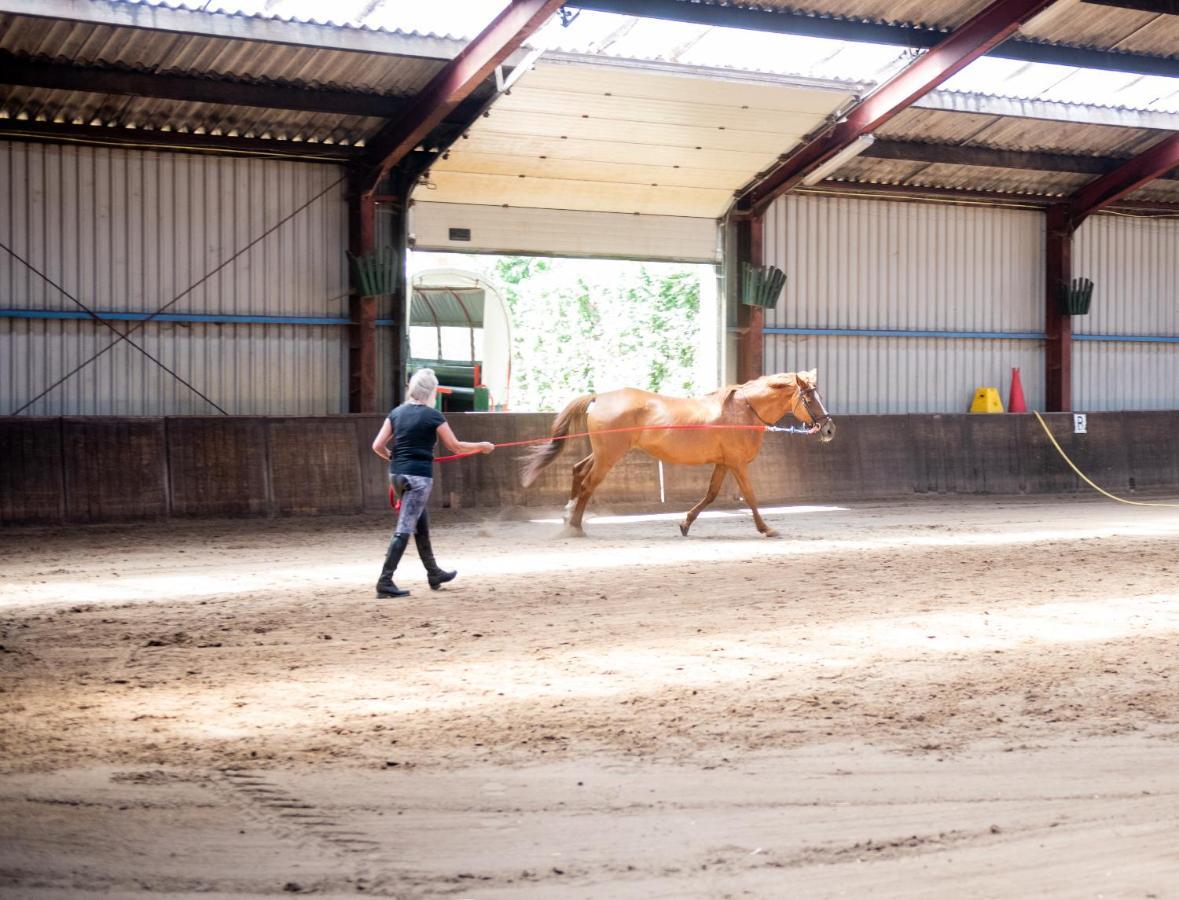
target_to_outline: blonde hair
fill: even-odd
[[[438,384],[438,379],[434,371],[429,368],[423,368],[415,372],[409,382],[407,389],[407,398],[426,405],[433,405],[434,397]]]

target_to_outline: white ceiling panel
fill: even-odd
[[[731,173],[711,168],[687,168],[613,161],[607,162],[545,157],[531,162],[530,177],[537,177],[592,182],[610,182],[646,185],[669,185],[729,190],[732,178]],[[515,155],[474,153],[458,148],[451,148],[450,155],[462,154],[455,161],[457,170],[515,177],[520,177],[520,159]]]
[[[827,114],[840,99],[850,96],[852,88],[845,84],[816,81],[812,83],[720,69],[707,69],[671,64],[627,64],[607,57],[585,58],[570,62],[570,57],[558,55],[543,57],[530,77],[539,72],[544,80],[536,84],[550,90],[651,99],[678,100],[725,106],[732,105],[735,97],[740,97],[742,103],[758,109],[812,113],[821,116]]]
[[[798,116],[796,128],[786,134],[733,130],[708,124],[704,117],[695,125],[673,125],[611,116],[593,117],[573,114],[559,115],[520,110],[493,110],[489,118],[481,119],[479,126],[510,134],[524,134],[561,140],[570,139],[599,139],[644,145],[690,147],[771,153],[781,153],[783,140],[802,134],[813,117]]]
[[[736,151],[633,144],[611,140],[607,137],[597,140],[554,140],[540,136],[516,135],[480,129],[470,133],[469,139],[459,141],[451,147],[450,154],[468,152],[496,155],[512,155],[522,160],[562,159],[606,163],[614,162],[642,165],[707,169],[738,173],[756,171],[776,159],[777,154],[755,153]]]
[[[420,199],[434,202],[691,217],[713,219],[724,215],[735,192],[851,100],[848,86],[753,76],[745,80],[685,66],[562,58],[540,59],[430,170],[430,190],[417,192]]]
[[[609,182],[592,182],[530,177],[504,176],[455,172],[437,172],[431,176],[432,190],[418,191],[415,198],[432,202],[503,205],[502,197],[511,196],[510,206],[714,218],[700,213],[705,210],[723,210],[731,197],[731,190],[656,186]]]
[[[814,113],[801,111],[770,110],[745,104],[739,106],[698,102],[688,99],[673,100],[637,98],[613,94],[594,94],[531,88],[525,92],[514,92],[497,100],[491,118],[503,111],[520,111],[572,118],[583,118],[698,127],[703,121],[715,128],[779,134],[797,134],[800,126],[805,129],[813,121]]]

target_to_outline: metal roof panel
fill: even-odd
[[[889,184],[952,189],[990,191],[1022,195],[1056,197],[1070,194],[1090,181],[1093,176],[1079,174],[970,166],[858,158],[842,168],[830,181],[870,184]]]
[[[904,140],[915,140],[935,143],[964,144],[1002,149],[1035,150],[1103,156],[1132,156],[1156,142],[1161,134],[1158,130],[1115,126],[1064,122],[1047,122],[1043,120],[911,108],[899,114],[877,132],[877,137]]]

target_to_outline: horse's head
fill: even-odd
[[[820,441],[825,444],[833,439],[835,431],[834,423],[823,402],[817,388],[817,370],[802,371],[795,375],[797,387],[792,413],[802,422],[817,427]]]
[[[811,370],[794,373],[782,373],[763,376],[742,386],[742,392],[759,417],[768,422],[775,422],[788,412],[801,422],[811,426],[817,431],[821,442],[826,443],[834,438],[835,426],[817,390],[817,370]]]

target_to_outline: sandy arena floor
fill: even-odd
[[[435,549],[461,576],[443,591],[429,592],[411,546],[399,582],[414,593],[403,601],[375,601],[371,591],[390,524],[382,518],[174,523],[62,530],[7,530],[0,542],[0,896],[25,898],[140,897],[376,896],[482,898],[1179,897],[1179,510],[1130,508],[1099,499],[954,499],[771,510],[767,518],[783,537],[765,540],[737,510],[702,518],[684,540],[670,515],[597,517],[584,540],[558,538],[558,524],[518,517],[436,516]]]

